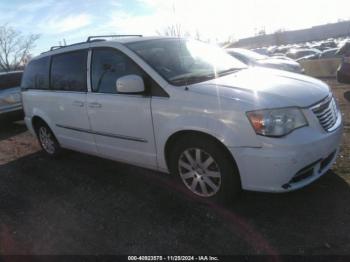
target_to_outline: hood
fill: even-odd
[[[308,107],[322,100],[330,94],[329,86],[321,81],[304,75],[291,73],[286,71],[254,67],[239,71],[236,73],[194,85],[198,88],[217,95],[216,87],[219,87],[220,93],[224,97],[247,102],[261,108],[286,107],[291,106]]]

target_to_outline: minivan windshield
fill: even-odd
[[[170,83],[174,85],[181,85],[192,84],[205,81],[235,72],[242,69],[246,68],[247,66],[238,60],[232,57],[219,47],[196,41],[181,39],[163,39],[159,40],[149,40],[130,43],[126,45],[136,53],[163,77]]]

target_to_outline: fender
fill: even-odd
[[[241,147],[242,139],[240,139],[241,135],[233,130],[229,123],[219,119],[215,118],[211,118],[207,116],[203,115],[192,115],[194,116],[186,115],[179,115],[176,119],[172,119],[155,128],[155,132],[157,157],[159,168],[163,171],[168,171],[165,156],[165,147],[167,142],[171,136],[179,132],[184,131],[191,131],[204,133],[216,138],[224,145],[228,148],[231,147]]]

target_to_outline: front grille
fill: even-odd
[[[317,117],[321,125],[324,129],[324,130],[328,132],[332,130],[337,121],[338,117],[337,107],[335,101],[333,97],[328,97],[319,104],[312,108],[312,110]]]

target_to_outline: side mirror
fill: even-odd
[[[128,94],[137,93],[141,93],[145,91],[145,87],[143,79],[140,76],[136,75],[127,75],[117,79],[116,83],[116,87],[117,93],[130,93]]]

